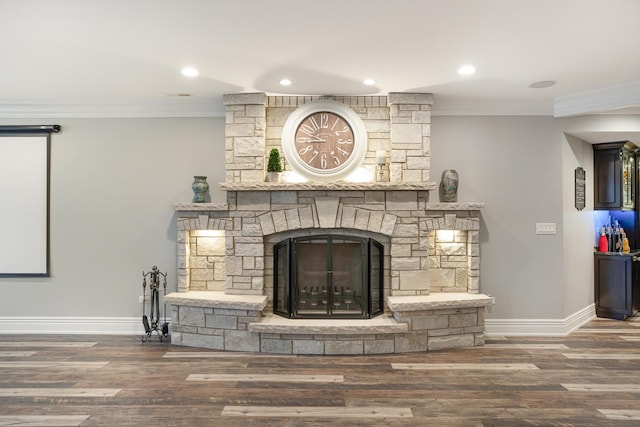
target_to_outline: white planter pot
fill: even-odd
[[[279,183],[281,178],[281,172],[267,172],[267,178],[268,182],[277,183]]]

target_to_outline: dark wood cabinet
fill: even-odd
[[[600,144],[594,144],[594,209],[617,210],[634,210],[636,206],[635,200],[636,196],[636,172],[635,161],[637,147],[632,143],[625,141]]]
[[[621,255],[616,254],[596,253],[594,257],[595,274],[594,278],[595,286],[595,303],[597,316],[622,320],[636,313],[640,305],[640,293],[639,284],[640,262],[636,261],[638,253]]]

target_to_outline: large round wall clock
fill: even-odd
[[[344,178],[360,165],[366,153],[367,145],[367,133],[364,125],[358,114],[346,105],[331,101],[318,101],[302,105],[291,114],[285,123],[282,134],[282,147],[285,158],[293,169],[308,179],[314,181],[330,181]]]

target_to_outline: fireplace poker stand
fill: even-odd
[[[163,273],[158,270],[157,266],[153,266],[152,271],[145,273],[143,270],[143,313],[142,320],[145,331],[145,335],[142,338],[142,342],[148,341],[154,331],[159,337],[161,342],[164,337],[168,337],[169,331],[169,326],[166,320],[166,304],[163,304],[164,308],[164,318],[165,322],[160,326],[160,277],[163,277],[163,302],[166,295],[167,284],[166,280],[167,272]],[[149,278],[149,298],[150,304],[149,311],[149,315],[145,314],[147,295],[147,278]]]

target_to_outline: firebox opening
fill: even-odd
[[[274,313],[289,318],[370,318],[382,313],[384,309],[383,270],[384,249],[382,244],[373,239],[360,237],[339,235],[316,235],[282,240],[274,246]]]

